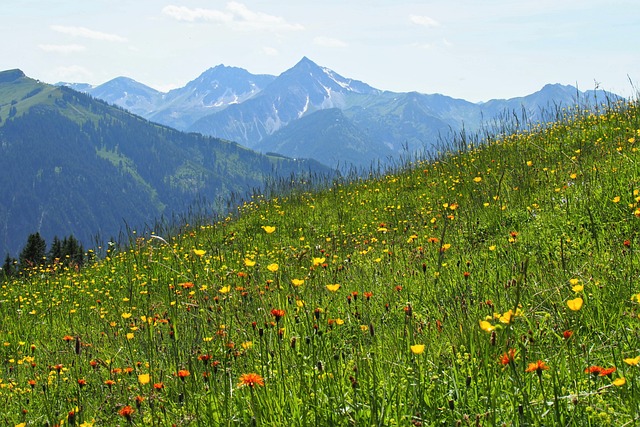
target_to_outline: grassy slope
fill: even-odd
[[[640,217],[639,120],[637,104],[629,104],[602,115],[582,113],[532,132],[519,134],[390,175],[360,182],[339,184],[321,194],[301,193],[270,201],[256,200],[241,207],[239,216],[204,227],[186,227],[183,234],[165,242],[162,238],[138,238],[128,250],[82,271],[41,271],[5,284],[0,295],[0,339],[2,420],[6,425],[54,423],[74,410],[76,423],[96,421],[96,425],[127,425],[126,404],[134,410],[130,419],[139,425],[202,424],[259,425],[364,425],[499,424],[592,425],[633,423],[640,407],[636,356],[640,356],[638,327]],[[240,375],[254,372],[264,377],[264,385],[238,387]],[[589,366],[618,367],[610,375],[584,374]],[[550,368],[527,373],[530,364],[540,361]],[[281,319],[271,314],[272,308],[286,311]],[[276,227],[270,234],[262,226]]]

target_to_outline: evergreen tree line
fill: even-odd
[[[83,245],[72,235],[64,237],[61,241],[56,235],[48,251],[46,241],[38,232],[29,235],[26,244],[19,254],[18,260],[7,254],[2,267],[2,275],[5,278],[17,275],[23,270],[43,265],[56,265],[80,267],[87,261],[84,250]]]

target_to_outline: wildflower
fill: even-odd
[[[238,386],[248,386],[253,389],[256,385],[263,386],[264,382],[263,378],[257,373],[248,373],[240,375],[239,382]]]
[[[205,255],[207,250],[195,249],[193,251],[196,256],[201,257]]]
[[[312,261],[313,263],[313,267],[318,266],[324,263],[326,259],[324,258],[326,257],[319,257],[321,258],[314,257]]]
[[[482,321],[479,321],[480,328],[486,332],[490,332],[494,331],[495,327],[489,322],[485,320],[480,320]]]
[[[583,299],[579,297],[574,299],[570,300],[567,301],[567,305],[571,311],[578,311],[582,308],[583,304]]]
[[[131,419],[132,414],[135,412],[133,408],[131,406],[127,405],[120,409],[119,414],[121,416],[126,418],[129,422]]]
[[[297,287],[302,285],[303,283],[304,285],[304,280],[302,279],[292,279],[291,282],[293,286]]]
[[[256,261],[250,260],[252,259],[245,258],[244,261],[245,266],[250,267],[252,267],[256,265]]]
[[[592,376],[597,376],[601,374],[601,373],[604,368],[601,367],[596,365],[594,365],[586,368],[585,367],[584,373],[594,375]]]
[[[191,375],[189,371],[185,369],[182,369],[177,372],[177,376],[182,380],[184,381],[185,378]]]
[[[87,383],[85,379],[81,378],[77,380],[77,382],[80,388],[81,388],[87,385]]]
[[[162,390],[164,388],[164,384],[161,382],[157,383],[155,383],[153,384],[153,388],[156,390]]]
[[[638,356],[634,358],[627,358],[623,359],[624,363],[625,363],[631,366],[637,366],[640,362],[640,356]]]
[[[538,360],[538,361],[530,363],[529,363],[527,368],[526,368],[525,372],[529,373],[530,372],[536,372],[536,374],[540,376],[541,375],[543,370],[548,370],[549,368],[545,363],[544,361]]]
[[[371,300],[370,299],[373,295],[373,293],[371,292],[364,292],[364,296],[367,301]]]
[[[139,383],[145,385],[149,383],[150,381],[150,375],[148,374],[140,374],[139,376],[138,374],[138,379]]]
[[[417,344],[410,346],[411,352],[416,355],[422,354],[424,352],[425,346],[424,344]]]
[[[613,203],[619,203],[621,199],[620,196],[615,196],[612,200]]]
[[[126,336],[127,340],[130,340],[134,338],[134,333],[127,333]]]
[[[564,332],[563,330],[563,337],[564,339],[568,339],[573,335],[573,331],[569,330],[565,330]]]
[[[482,177],[478,176],[477,176],[472,180],[477,183],[478,183],[482,181]]]
[[[577,293],[581,292],[584,288],[584,285],[580,284],[573,286],[572,289],[573,292]]]
[[[230,286],[224,286],[218,290],[220,291],[218,292],[225,294],[229,292],[230,292],[231,288]]]
[[[73,337],[69,335],[65,335],[63,338],[64,341],[69,342],[75,339],[73,338],[75,337]]]
[[[281,309],[275,309],[275,308],[271,310],[271,313],[274,317],[277,323],[285,314],[285,311]]]
[[[261,227],[267,234],[271,234],[275,232],[276,231],[276,227],[274,226],[263,226]]]
[[[340,284],[330,284],[326,285],[326,287],[329,291],[334,292],[335,292],[340,288]]]
[[[114,385],[115,385],[115,382],[116,381],[108,379],[110,380],[105,380],[104,383],[106,385],[110,388]]]
[[[602,368],[599,374],[602,377],[606,376],[611,377],[611,373],[612,374],[618,369],[614,366],[607,368]]]
[[[516,350],[512,348],[507,351],[507,352],[503,353],[501,357],[500,358],[500,363],[503,365],[507,365],[515,360]]]
[[[272,263],[267,266],[267,269],[272,272],[277,272],[279,268],[279,265],[276,263]]]
[[[131,317],[132,315],[131,313],[125,312],[126,313],[122,313],[121,316],[123,319],[127,319]]]
[[[626,384],[626,380],[625,377],[620,377],[616,379],[611,383],[615,386],[618,387],[622,386]]]

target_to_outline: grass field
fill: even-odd
[[[577,109],[558,114],[557,121],[473,144],[432,161],[414,162],[392,174],[336,183],[322,192],[292,191],[285,197],[247,201],[236,214],[215,223],[184,226],[177,236],[131,236],[131,246],[79,271],[48,266],[4,282],[0,294],[0,424],[9,426],[224,425],[294,426],[564,425],[568,426],[637,425],[640,421],[640,166],[640,120],[636,101],[604,107],[598,112]]]

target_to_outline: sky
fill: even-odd
[[[162,91],[181,87],[211,67],[221,64],[243,68],[252,73],[278,75],[295,65],[304,56],[344,77],[360,80],[378,89],[400,92],[438,93],[475,102],[524,96],[551,82],[577,86],[582,90],[600,88],[628,96],[635,95],[640,82],[640,1],[628,0],[309,0],[4,0],[0,1],[0,70],[19,68],[30,77],[48,83],[66,82],[100,84],[122,75]]]

